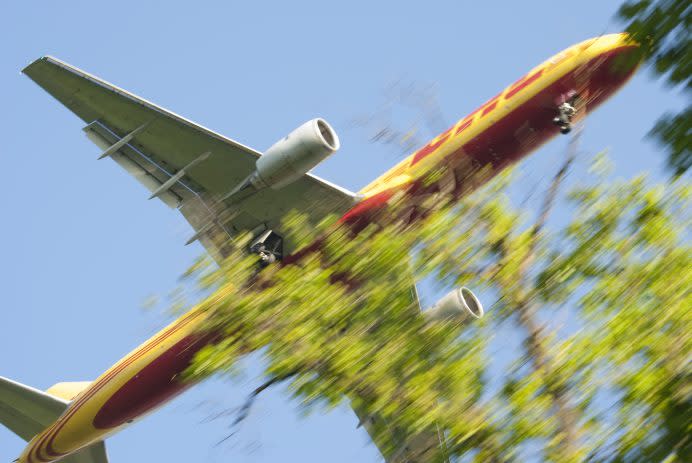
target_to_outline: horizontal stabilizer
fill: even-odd
[[[84,448],[73,454],[67,456],[59,460],[59,463],[108,463],[108,460],[104,442],[103,441],[99,441]]]
[[[47,393],[0,376],[0,422],[24,440],[28,441],[55,421],[64,411],[68,407],[68,402]]]

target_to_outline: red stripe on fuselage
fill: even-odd
[[[525,77],[521,79],[511,86],[510,89],[505,96],[505,99],[510,99],[526,87],[535,81],[540,78],[543,73],[544,69],[540,69],[529,77]]]
[[[111,429],[122,425],[151,410],[167,400],[180,393],[194,383],[182,379],[181,374],[190,364],[195,354],[211,340],[214,336],[191,335],[183,339],[155,359],[141,370],[110,397],[94,417],[93,424],[96,429]]]

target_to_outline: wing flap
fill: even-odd
[[[172,176],[165,171],[149,159],[145,155],[128,144],[126,144],[109,156],[115,162],[153,194]],[[101,149],[106,150],[118,142],[119,138],[115,134],[102,124],[98,122],[92,122],[83,129],[87,137]],[[186,195],[185,188],[180,182],[165,192],[156,195],[159,199],[171,208],[178,207]]]

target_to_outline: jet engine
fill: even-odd
[[[317,118],[304,123],[285,137],[270,147],[256,162],[256,170],[249,180],[256,189],[267,187],[274,189],[279,189],[293,182],[305,174],[322,161],[339,149],[340,145],[338,137],[332,127],[323,119]]]
[[[453,320],[459,322],[481,318],[484,314],[483,306],[479,300],[472,291],[465,287],[460,287],[452,291],[443,297],[431,307],[423,312],[424,317],[430,321],[436,321]]]

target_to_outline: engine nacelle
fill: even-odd
[[[430,321],[441,321],[448,320],[463,321],[477,319],[481,318],[484,314],[483,306],[479,300],[472,291],[465,287],[460,287],[447,294],[431,307],[423,312],[424,317]]]
[[[256,162],[256,170],[249,180],[256,189],[267,187],[274,189],[279,189],[300,178],[322,161],[339,149],[340,145],[338,137],[330,125],[324,119],[318,118],[306,122],[269,148]]]

